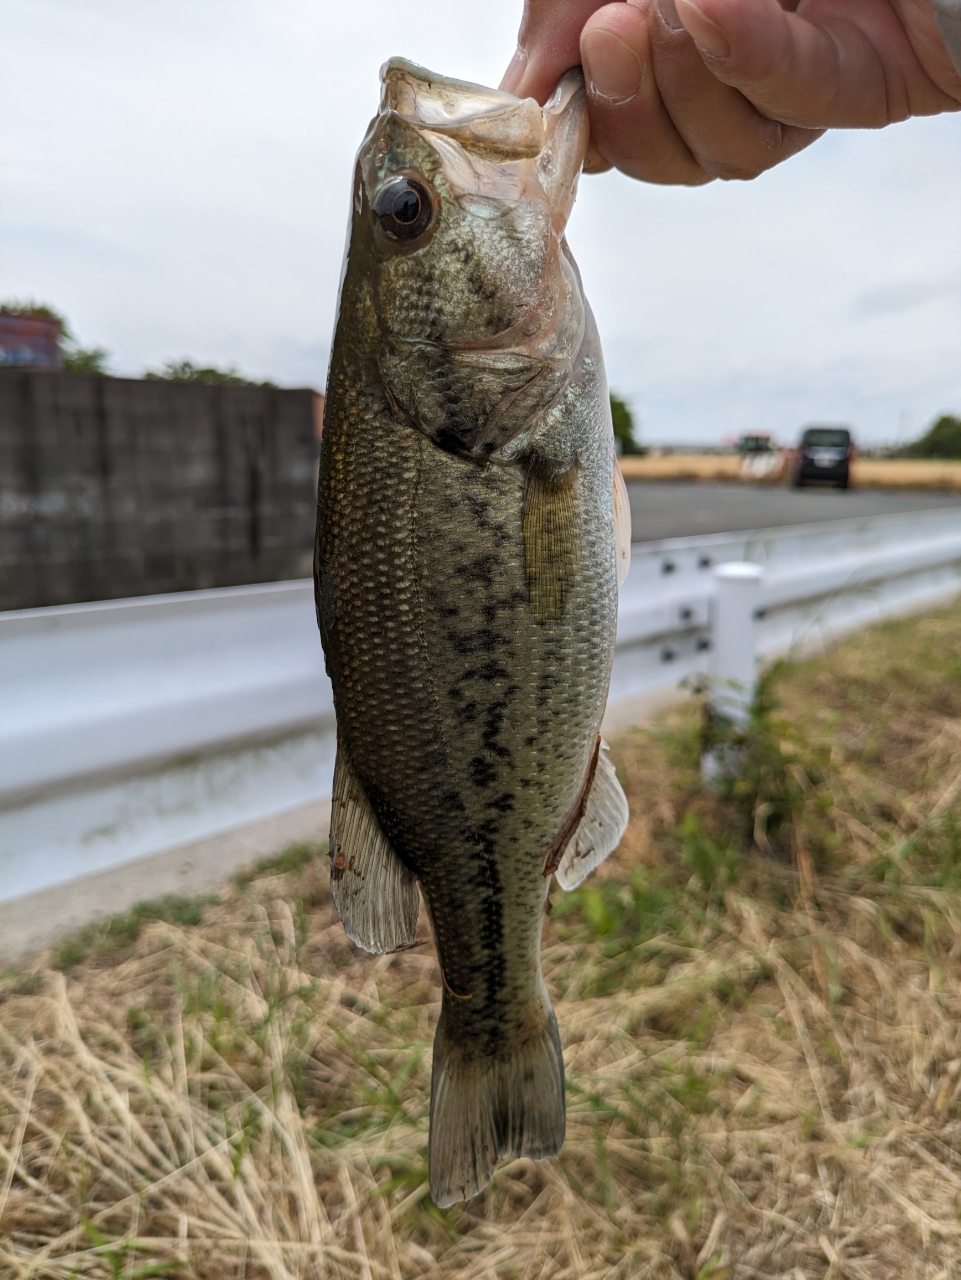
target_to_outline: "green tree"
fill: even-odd
[[[34,300],[12,300],[0,301],[0,314],[29,319],[40,319],[52,321],[58,326],[62,341],[73,342],[74,338],[63,315],[46,304],[39,303]]]
[[[610,401],[614,435],[616,440],[620,443],[622,455],[644,455],[647,451],[635,437],[633,416],[626,402],[615,393],[610,392]]]
[[[49,305],[31,300],[9,300],[0,304],[0,314],[32,319],[41,319],[54,322],[59,330],[58,342],[65,372],[100,375],[107,375],[108,350],[101,347],[84,348],[80,346],[65,317]]]
[[[160,372],[149,371],[144,374],[145,380],[160,380],[178,382],[201,383],[211,385],[252,386],[272,387],[276,385],[268,381],[260,382],[246,378],[235,368],[221,369],[214,366],[200,366],[188,358],[177,361],[167,361]]]
[[[65,372],[96,375],[106,375],[108,371],[106,366],[109,355],[108,351],[102,347],[86,348],[75,346],[63,350],[63,368]]]
[[[939,417],[922,437],[906,447],[903,451],[903,456],[921,458],[961,459],[961,417],[946,414]]]

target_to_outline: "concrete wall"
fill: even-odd
[[[309,574],[315,516],[317,443],[314,435],[314,392],[131,380],[105,377],[0,369],[0,611],[298,578]]]

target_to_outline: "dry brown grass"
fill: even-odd
[[[961,462],[917,459],[856,459],[853,470],[853,484],[862,487],[876,487],[909,488],[958,491],[961,487]]]
[[[961,490],[961,462],[912,459],[856,459],[852,471],[852,486],[906,489]],[[706,480],[743,481],[751,483],[784,483],[783,478],[779,480],[758,480],[742,474],[740,457],[733,455],[692,454],[664,456],[624,457],[619,460],[622,473],[627,480]]]
[[[623,457],[618,460],[624,479],[671,480],[741,480],[741,458],[736,455],[713,455],[692,453],[663,456]]]
[[[672,708],[653,729],[627,732],[615,746],[635,816],[621,849],[595,881],[557,903],[545,933],[545,964],[562,1028],[569,1079],[569,1135],[561,1158],[540,1165],[517,1160],[473,1203],[440,1213],[426,1194],[426,1144],[430,1041],[438,1009],[438,977],[431,949],[373,959],[348,945],[330,907],[323,859],[292,859],[226,891],[200,924],[128,922],[59,952],[0,979],[0,1278],[352,1278],[367,1280],[632,1277],[949,1278],[961,1272],[961,607],[862,633],[824,657],[778,675],[779,710],[767,710],[745,749],[743,779],[725,795],[707,794],[698,777],[696,704]]]

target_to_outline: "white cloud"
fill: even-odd
[[[956,279],[926,280],[919,279],[895,282],[872,289],[863,294],[856,300],[855,313],[860,317],[871,317],[888,314],[898,314],[916,309],[931,302],[944,299],[953,300],[961,299],[961,280]]]
[[[424,0],[414,7],[376,0],[345,7],[326,0],[7,0],[2,21],[3,141],[0,216],[4,294],[41,297],[65,310],[82,340],[111,348],[117,370],[136,372],[172,356],[222,362],[295,386],[323,381],[345,230],[352,157],[376,104],[378,65],[398,52],[445,73],[495,83],[511,52],[520,3],[496,0],[483,6]],[[613,174],[584,182],[569,234],[604,337],[611,379],[639,408],[648,438],[694,440],[765,426],[789,438],[806,419],[851,421],[863,440],[915,433],[939,410],[961,407],[961,118],[940,117],[874,133],[836,133],[758,182],[688,190],[644,187]]]

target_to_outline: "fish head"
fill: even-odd
[[[359,152],[350,254],[361,260],[383,391],[396,411],[443,450],[478,462],[517,452],[541,416],[562,394],[584,337],[585,311],[579,280],[563,239],[587,145],[588,125],[582,73],[568,72],[547,104],[437,76],[398,58],[384,66],[382,103]]]

